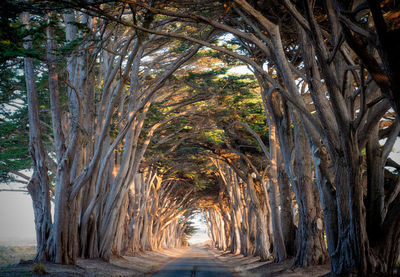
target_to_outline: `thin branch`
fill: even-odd
[[[30,177],[18,171],[12,170],[9,171],[9,172],[22,178],[28,181],[30,180]]]
[[[371,36],[368,31],[360,27],[354,23],[349,19],[346,17],[342,15],[339,15],[339,20],[348,27],[348,28],[354,32],[359,34],[370,40],[371,40]]]
[[[328,58],[327,63],[330,64],[334,59],[338,51],[341,47],[341,46],[344,41],[344,37],[342,33],[340,33],[339,38],[336,44],[330,57]]]
[[[0,192],[22,192],[29,193],[29,191],[24,189],[0,189]]]
[[[238,124],[244,127],[255,137],[263,151],[265,155],[268,160],[268,162],[271,158],[266,146],[259,135],[253,130],[252,131],[251,127],[247,124],[243,122],[237,121],[230,125],[230,129],[231,128],[236,124]]]
[[[125,26],[130,27],[146,32],[157,35],[175,38],[177,39],[190,41],[210,48],[220,52],[236,58],[246,63],[251,65],[258,71],[267,78],[272,85],[277,88],[282,89],[281,85],[275,80],[271,77],[269,77],[267,72],[264,71],[262,67],[258,65],[255,61],[243,55],[238,54],[227,49],[219,46],[214,45],[203,40],[175,33],[169,33],[148,29],[129,22],[124,21],[113,17],[101,11],[94,11],[100,13],[99,17],[102,17],[106,19],[115,21]],[[227,26],[224,30],[229,29],[228,33],[231,31],[246,39],[250,40],[258,46],[261,47],[260,42],[262,41],[255,42],[255,36],[250,36],[238,31],[225,25],[218,23],[220,28],[223,27],[219,25]],[[265,46],[262,48],[265,49]]]
[[[400,126],[399,119],[396,119],[392,126],[393,126],[391,131],[385,143],[382,148],[382,158],[385,162],[386,161],[390,154],[396,141],[400,130]]]
[[[310,27],[307,21],[297,9],[291,2],[290,0],[284,0],[283,3],[286,8],[295,19],[306,31],[310,31]]]

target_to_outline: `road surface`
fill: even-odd
[[[222,264],[216,259],[211,251],[206,248],[198,247],[192,247],[186,251],[182,257],[178,258],[172,262],[163,267],[160,271],[151,276],[155,277],[233,277],[232,273]]]

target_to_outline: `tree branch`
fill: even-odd
[[[30,179],[30,177],[18,171],[12,170],[9,171],[9,172],[22,178],[26,180],[27,181],[31,180]]]

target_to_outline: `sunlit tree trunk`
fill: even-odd
[[[276,127],[272,121],[270,115],[266,115],[268,116],[269,130],[269,137],[270,157],[269,180],[270,194],[270,198],[272,214],[272,224],[274,240],[274,252],[276,261],[281,261],[287,258],[287,254],[283,235],[282,230],[281,220],[278,201],[278,193],[277,189],[278,185],[278,169],[277,148],[278,144],[277,140]]]

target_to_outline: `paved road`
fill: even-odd
[[[181,257],[177,259],[163,267],[160,271],[151,276],[156,277],[234,277],[225,266],[218,261],[216,259],[212,253],[208,249],[199,247],[192,247]]]

